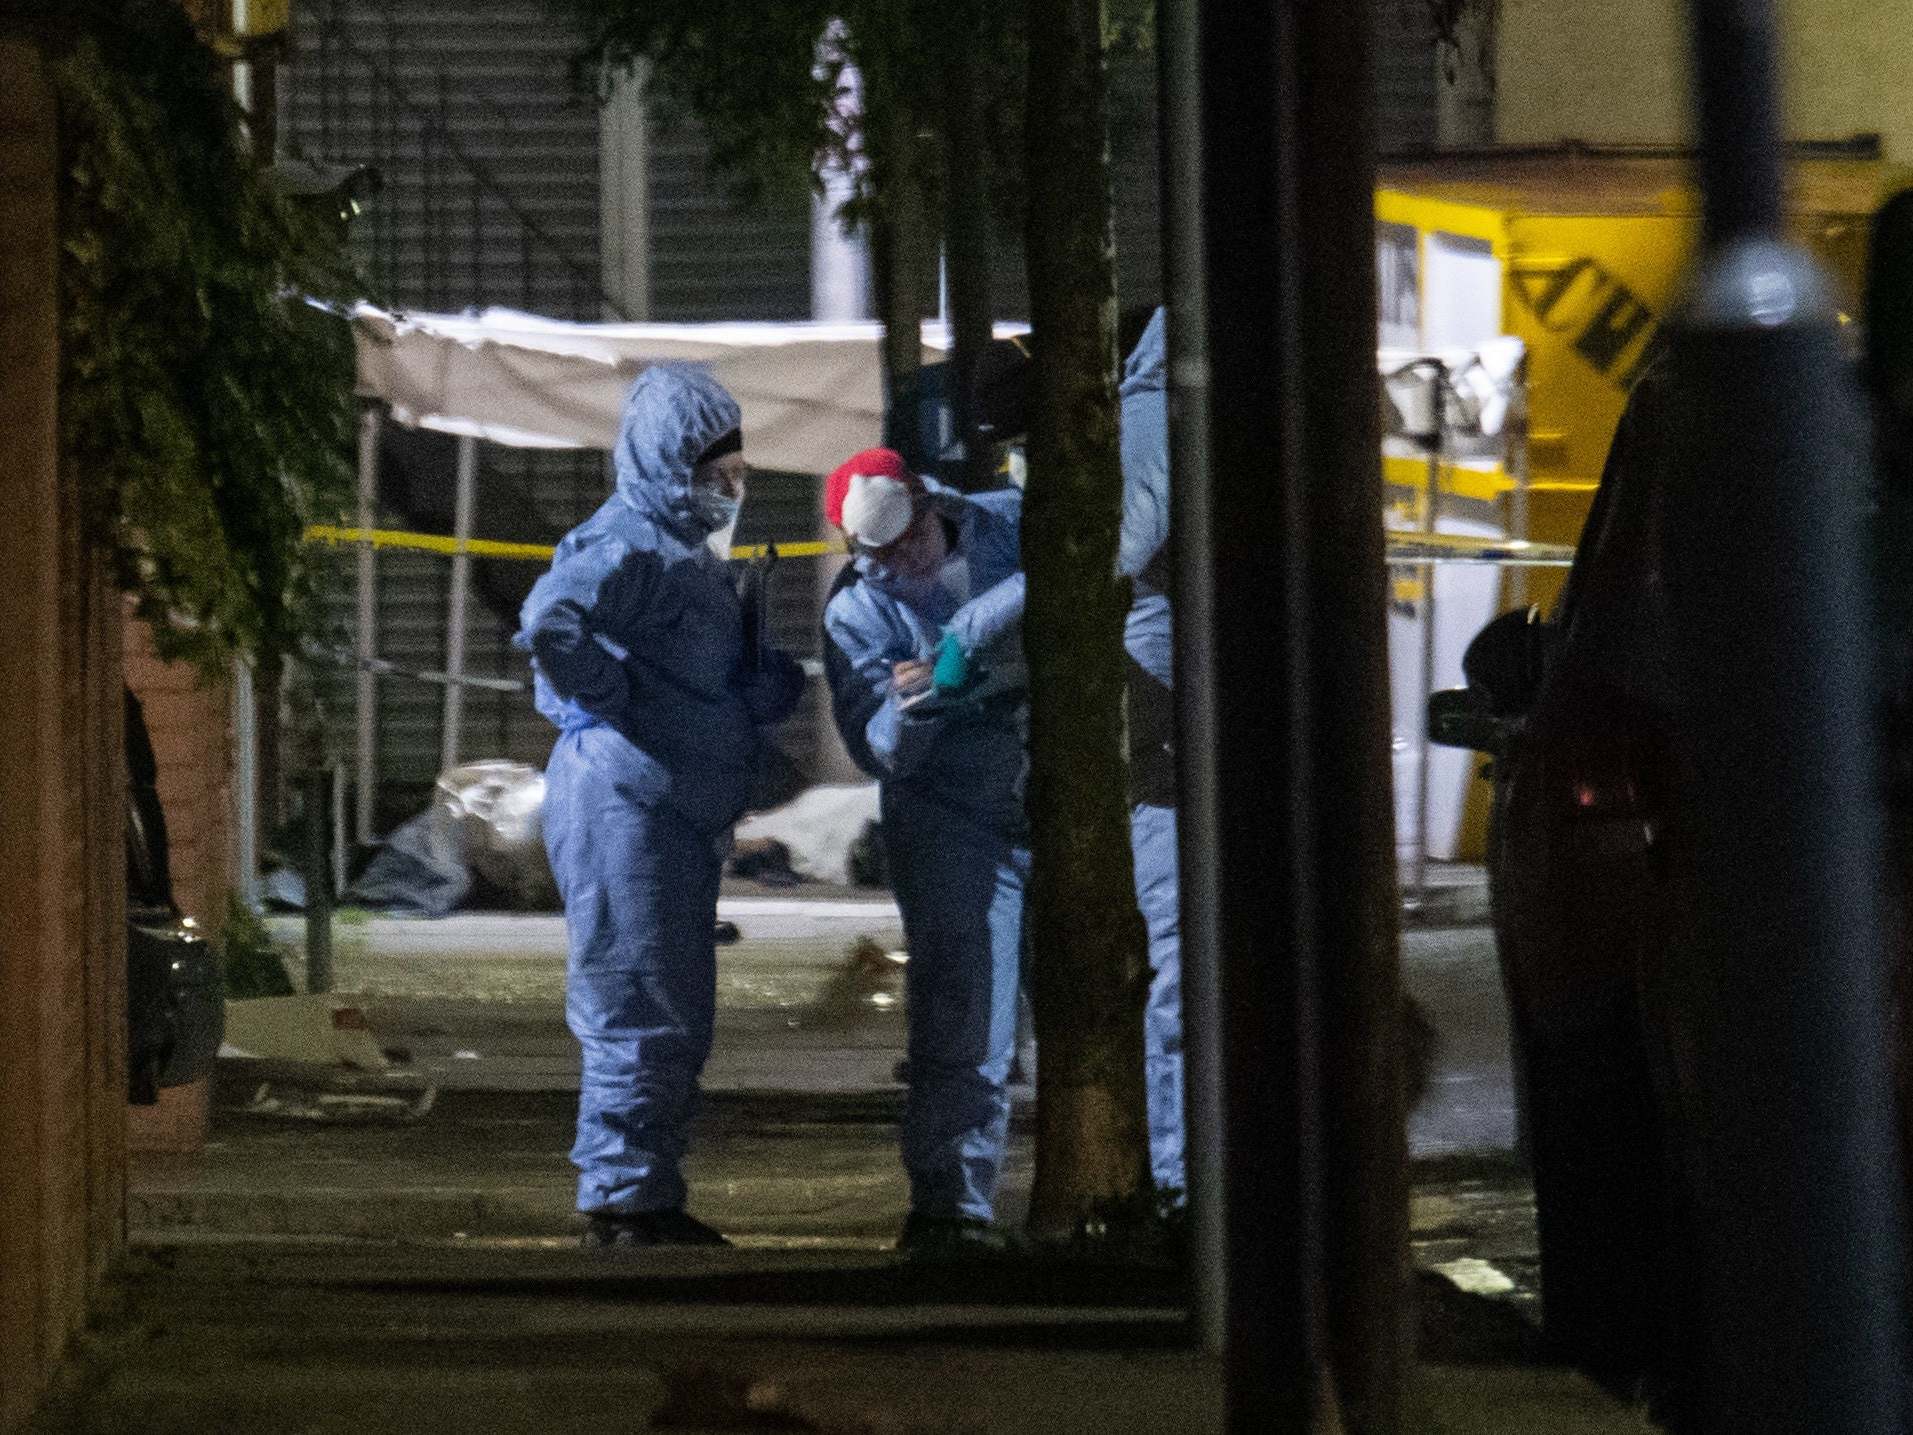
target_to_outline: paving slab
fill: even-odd
[[[885,1257],[730,1251],[647,1252],[616,1260],[574,1251],[282,1244],[267,1248],[175,1247],[143,1252],[115,1282],[107,1316],[84,1340],[82,1357],[40,1424],[41,1435],[224,1435],[228,1432],[539,1432],[670,1429],[907,1432],[1195,1432],[1222,1428],[1221,1388],[1215,1363],[1192,1349],[1180,1295],[1167,1273],[1037,1262],[1005,1267],[920,1268]],[[1566,1371],[1425,1360],[1414,1377],[1410,1428],[1432,1435],[1591,1435],[1646,1429],[1639,1417]]]

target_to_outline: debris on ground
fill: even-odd
[[[905,1411],[826,1374],[739,1370],[733,1366],[698,1365],[667,1375],[668,1396],[652,1417],[651,1428],[662,1430],[731,1431],[805,1431],[831,1435],[950,1435],[975,1428],[925,1420],[921,1410]]]
[[[903,998],[903,974],[909,958],[906,951],[889,949],[869,935],[860,936],[847,948],[843,961],[823,986],[813,1006],[812,1021],[822,1027],[850,1025],[868,1018],[872,1013],[892,1011],[901,1005]]]
[[[431,1112],[437,1089],[411,1068],[404,1049],[383,1047],[371,1031],[362,1007],[330,994],[305,994],[227,1002],[226,1040],[220,1051],[221,1081],[245,1081],[252,1085],[252,1099],[243,1107],[249,1114],[328,1122],[414,1121]]]
[[[437,1086],[423,1083],[411,1092],[318,1089],[301,1082],[262,1082],[242,1109],[248,1115],[327,1123],[411,1123],[429,1114],[437,1100]]]

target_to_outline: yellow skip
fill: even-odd
[[[400,549],[456,555],[462,546],[456,537],[408,532],[313,524],[306,529],[306,541],[336,544],[358,544],[368,542],[376,549]],[[473,557],[548,561],[555,549],[550,545],[471,539],[463,543],[462,550]],[[779,557],[812,557],[843,551],[839,545],[825,540],[774,544]],[[744,545],[731,548],[729,558],[739,560],[766,557],[772,545]]]

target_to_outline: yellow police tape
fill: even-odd
[[[1479,563],[1504,566],[1571,566],[1573,546],[1497,538],[1482,538],[1458,535],[1392,532],[1386,536],[1387,558],[1390,563]],[[403,549],[454,555],[462,549],[456,537],[314,524],[305,531],[307,541],[346,545],[368,542],[376,549]],[[553,556],[553,546],[470,538],[462,550],[473,557],[544,561]],[[839,542],[815,540],[774,544],[778,556],[797,558],[844,552]],[[729,549],[730,559],[743,560],[767,556],[771,545],[739,545]]]
[[[404,531],[318,525],[310,525],[305,532],[306,541],[339,544],[369,543],[376,549],[402,549],[454,555],[462,550],[456,537],[413,533]],[[463,551],[473,557],[547,561],[554,552],[553,546],[471,538],[462,545]],[[809,557],[844,551],[839,544],[827,540],[774,544],[779,557]],[[766,556],[771,545],[743,545],[730,548],[731,559],[748,559]]]

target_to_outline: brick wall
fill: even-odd
[[[216,940],[222,935],[231,874],[231,822],[229,692],[224,683],[208,683],[188,664],[162,662],[154,651],[149,629],[128,614],[124,627],[125,681],[139,699],[156,759],[158,792],[167,823],[170,871],[175,899],[184,914],[197,917]],[[157,1105],[128,1107],[128,1144],[133,1152],[190,1152],[202,1149],[210,1133],[209,1082],[204,1078],[184,1086],[161,1089]]]
[[[107,1265],[123,1245],[125,1206],[125,999],[121,611],[100,556],[81,541],[79,492],[57,466],[56,152],[54,107],[40,51],[31,40],[0,33],[0,356],[0,570],[1,691],[7,716],[0,751],[0,1044],[0,1432],[21,1429],[97,1293]]]
[[[222,924],[230,889],[231,853],[231,756],[228,688],[222,683],[205,684],[197,670],[186,664],[160,662],[144,624],[129,618],[125,625],[124,656],[127,684],[140,700],[157,762],[159,795],[166,818],[174,894],[183,912],[197,918],[216,934]]]

